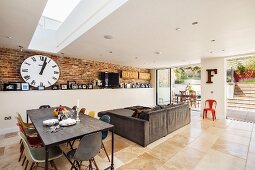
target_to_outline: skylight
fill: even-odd
[[[76,6],[77,6],[80,1],[81,0],[48,0],[48,1],[44,10],[42,16],[55,20],[62,22],[66,21],[65,20],[70,14]]]

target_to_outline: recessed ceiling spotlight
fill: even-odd
[[[162,53],[160,51],[156,51],[155,54],[160,55]]]
[[[210,51],[210,53],[213,53],[213,51]]]
[[[180,31],[181,28],[178,28],[178,27],[174,30],[179,31]]]
[[[0,35],[1,38],[12,39],[14,38],[12,36],[8,36]]]
[[[138,59],[138,57],[135,57],[135,59]]]
[[[193,22],[192,25],[197,25],[199,23],[197,22]]]
[[[223,53],[225,50],[222,50]]]
[[[211,42],[215,42],[217,40],[212,39],[214,40],[211,40]]]
[[[111,39],[114,38],[110,35],[105,35],[104,38],[107,39]]]
[[[109,53],[114,53],[111,51],[109,51]]]
[[[20,51],[22,52],[23,50],[23,46],[18,46]]]

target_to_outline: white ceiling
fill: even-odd
[[[199,62],[202,57],[219,57],[251,53],[255,53],[255,0],[156,0],[129,0],[129,1],[66,47],[61,51],[68,55],[88,59],[92,59],[133,66],[149,68],[164,67],[181,64],[190,64]],[[14,36],[14,39],[8,39],[0,38],[0,46],[17,47],[18,43],[25,47],[29,44],[46,2],[46,0],[42,1],[28,0],[0,0],[0,35],[5,35]],[[104,35],[113,35],[113,40],[104,39]],[[198,25],[191,25],[197,20]],[[159,55],[155,54],[156,51],[162,52]],[[181,28],[177,32],[176,28]],[[215,42],[211,42],[214,38]]]
[[[0,0],[0,47],[13,48],[17,48],[19,45],[25,47],[23,48],[27,48],[31,40],[38,23],[41,16],[44,8],[47,2],[47,0]],[[13,37],[12,40],[4,37],[9,36]]]

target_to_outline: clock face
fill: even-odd
[[[47,87],[48,87],[56,83],[59,78],[60,74],[60,71],[58,66],[56,62],[50,58],[46,56],[38,55],[33,55],[35,56],[28,57],[22,64],[20,70],[21,75],[25,82],[29,83],[31,86],[36,87],[42,86]]]

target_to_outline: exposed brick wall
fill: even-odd
[[[34,55],[45,55],[50,57],[56,61],[60,68],[61,74],[57,84],[65,84],[69,80],[75,80],[77,83],[82,84],[92,83],[96,79],[98,78],[98,72],[102,71],[115,72],[120,70],[124,70],[144,72],[149,72],[149,70],[114,64],[102,62],[74,58],[58,56],[58,55],[47,53],[31,51],[21,51],[13,49],[0,48],[0,84],[11,82],[23,82],[23,81],[20,75],[20,67],[23,61],[28,57]],[[120,82],[125,83],[137,82],[144,83],[149,83],[149,81],[139,80],[124,80],[120,79]]]

